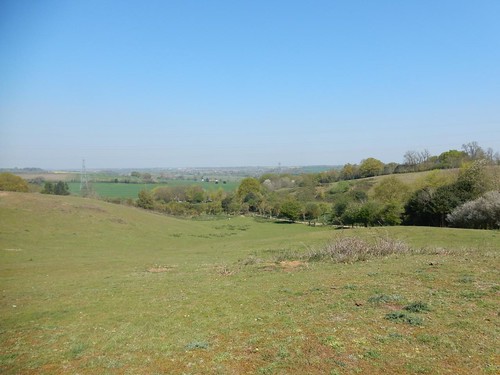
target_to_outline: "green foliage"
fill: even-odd
[[[358,176],[359,170],[358,166],[349,163],[345,165],[344,166],[340,172],[340,175],[341,179],[346,180],[350,180],[355,178]]]
[[[141,190],[138,195],[138,199],[136,203],[137,206],[141,208],[148,209],[153,209],[154,205],[154,200],[153,195],[150,191],[146,190]]]
[[[189,187],[188,187],[185,192],[186,200],[191,203],[200,203],[204,201],[205,201],[205,191],[199,186],[194,185]]]
[[[464,151],[453,150],[449,150],[440,154],[437,159],[439,164],[440,168],[459,168],[466,159],[467,155]]]
[[[236,194],[240,201],[244,204],[242,208],[246,208],[250,211],[257,212],[259,208],[259,204],[262,198],[260,182],[257,179],[249,177],[242,180],[237,190]]]
[[[410,312],[417,313],[430,311],[430,309],[427,303],[419,301],[410,304],[404,307],[403,309]]]
[[[58,181],[58,182],[54,184],[51,182],[46,182],[42,191],[40,192],[43,194],[64,195],[68,195],[70,194],[68,185],[67,183],[62,181]]]
[[[316,221],[322,213],[320,205],[316,203],[312,202],[306,204],[304,211],[304,217],[307,221],[311,222],[312,221]]]
[[[383,173],[384,169],[384,164],[380,160],[373,158],[368,158],[364,160],[360,163],[359,169],[359,173],[361,177],[370,177],[379,175]]]
[[[399,311],[397,312],[393,312],[386,314],[385,319],[396,322],[401,323],[405,323],[414,326],[419,326],[423,324],[423,319],[417,316],[412,315],[405,312]]]
[[[27,182],[22,178],[11,173],[0,173],[0,191],[29,192],[29,188]]]
[[[285,201],[281,204],[280,211],[280,217],[282,217],[288,219],[288,220],[293,222],[299,220],[302,214],[303,208],[303,207],[300,202],[295,199],[290,198]]]
[[[394,176],[389,176],[391,177],[384,178],[379,184],[375,186],[374,191],[374,198],[379,201],[385,203],[393,202],[397,202],[401,203],[405,201],[409,194],[410,190],[409,186]]]
[[[489,186],[491,186],[491,180],[486,172],[484,161],[480,160],[463,169],[455,182],[435,188],[426,188],[416,191],[409,200],[405,206],[405,224],[417,225],[446,226],[446,217],[457,207],[469,201],[478,197]]]

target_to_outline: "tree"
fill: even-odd
[[[53,191],[55,195],[70,195],[69,188],[66,182],[60,181],[58,181],[55,185]]]
[[[434,195],[434,189],[429,187],[425,187],[414,192],[404,207],[404,223],[410,225],[436,225],[433,223],[434,217],[432,203],[433,193]]]
[[[479,198],[475,200],[469,201],[455,208],[451,213],[447,215],[447,221],[453,226],[458,227],[482,229],[500,229],[500,192],[496,191],[490,191]]]
[[[462,145],[462,148],[469,157],[471,160],[475,160],[480,159],[485,157],[485,155],[484,151],[479,145],[476,141],[473,141]]]
[[[261,186],[258,180],[254,178],[249,177],[242,180],[239,186],[236,194],[242,204],[242,208],[243,207],[247,206],[249,211],[257,212],[259,208],[259,204],[262,198],[261,190]]]
[[[407,197],[409,193],[409,187],[399,179],[394,176],[390,176],[383,179],[379,184],[375,186],[374,191],[374,198],[384,203],[395,202],[403,202]]]
[[[153,195],[150,191],[142,189],[138,194],[137,206],[146,209],[153,209],[154,205],[154,202]]]
[[[308,222],[310,226],[312,221],[315,223],[317,219],[318,219],[322,212],[320,207],[317,203],[311,202],[312,203],[307,203],[304,210],[304,217]]]
[[[358,167],[355,165],[348,163],[346,164],[345,164],[340,173],[340,178],[343,180],[348,180],[356,178],[358,174]]]
[[[29,192],[29,188],[27,182],[22,178],[11,173],[0,173],[0,191]]]
[[[191,203],[200,203],[204,201],[205,199],[205,192],[203,188],[194,184],[186,189],[186,200]]]
[[[64,195],[68,195],[70,194],[68,185],[67,183],[62,181],[58,181],[55,185],[51,182],[46,182],[42,191],[40,192],[43,194]]]
[[[380,160],[373,158],[368,158],[364,160],[360,163],[359,169],[359,173],[361,177],[370,177],[379,175],[383,173],[384,168],[384,164]]]
[[[294,199],[289,198],[281,204],[280,212],[280,216],[285,218],[292,222],[296,221],[301,217],[303,209],[301,203]]]
[[[445,169],[450,168],[457,168],[461,166],[467,156],[467,152],[455,150],[450,150],[440,154],[438,157],[438,166]]]
[[[250,194],[260,194],[260,183],[257,179],[249,177],[242,180],[237,190],[237,195],[240,199],[244,200],[247,195]]]
[[[41,192],[43,194],[54,194],[54,184],[52,182],[48,181],[46,183],[45,181],[44,187]]]

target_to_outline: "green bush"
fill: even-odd
[[[30,190],[26,181],[20,177],[10,173],[0,173],[0,191],[28,192]]]

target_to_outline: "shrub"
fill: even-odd
[[[465,203],[453,210],[446,218],[450,225],[458,227],[482,229],[493,229],[500,228],[500,192],[496,191],[490,191],[479,198]]]
[[[146,209],[153,209],[154,205],[154,201],[153,196],[151,192],[146,190],[141,190],[138,195],[137,206]]]
[[[419,301],[410,304],[404,307],[404,310],[411,312],[417,313],[425,311],[430,311],[430,309],[429,307],[426,303]]]
[[[0,191],[5,191],[24,192],[28,192],[29,188],[27,182],[20,177],[10,173],[0,173]]]
[[[341,263],[350,263],[358,261],[363,261],[373,257],[379,257],[394,254],[402,254],[409,253],[413,250],[404,242],[387,238],[378,238],[374,243],[369,243],[359,238],[353,237],[343,237],[334,241],[319,249],[310,251],[306,256],[308,260],[312,261],[317,260],[329,260]]]
[[[393,312],[386,314],[385,319],[397,322],[405,323],[411,325],[418,326],[423,324],[423,319],[417,316],[416,316],[400,311],[396,312]]]

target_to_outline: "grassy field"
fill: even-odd
[[[203,187],[206,191],[212,191],[222,189],[225,191],[234,191],[238,186],[240,182],[230,181],[225,184],[221,183],[217,184],[211,182],[209,183],[199,181],[185,180],[172,180],[167,183],[149,184],[142,184],[122,183],[100,182],[91,183],[92,188],[98,196],[110,198],[137,198],[139,191],[144,189],[151,190],[157,187],[164,186],[190,186],[195,185]],[[68,184],[71,194],[78,195],[80,194],[80,182],[69,182]]]
[[[499,349],[499,270],[500,232],[433,228],[399,227],[337,231],[324,227],[310,227],[299,224],[281,224],[243,217],[206,221],[181,220],[136,209],[83,198],[0,192],[0,283],[2,294],[0,309],[0,373],[7,374],[427,374],[497,374],[500,370]],[[365,238],[387,237],[405,240],[410,246],[426,249],[418,254],[397,255],[349,264],[310,262],[284,254],[305,253],[328,242],[346,236]]]

